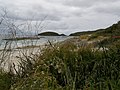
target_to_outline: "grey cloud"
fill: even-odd
[[[73,6],[78,7],[90,7],[97,4],[102,3],[106,3],[118,1],[120,0],[75,0],[77,1],[73,0],[66,0],[66,2],[64,2],[64,4]]]
[[[57,13],[51,10],[48,10],[37,3],[35,3],[32,5],[25,4],[25,6],[23,3],[23,6],[21,2],[20,4],[19,2],[14,4],[14,5],[11,6],[12,3],[10,3],[10,4],[5,2],[5,3],[2,4],[6,4],[1,6],[6,8],[7,8],[7,9],[9,13],[8,17],[9,15],[9,18],[19,19],[22,20],[26,20],[30,19],[31,20],[32,19],[38,21],[43,19],[43,17],[47,16],[49,17],[45,19],[49,20],[53,20],[58,21],[60,20],[59,14],[58,16]],[[8,0],[4,0],[6,1]]]
[[[9,18],[23,21],[23,22],[29,20],[35,21],[39,21],[43,20],[43,19],[46,15],[47,17],[45,20],[45,22],[49,22],[49,24],[43,29],[47,30],[51,30],[68,33],[70,32],[86,30],[91,30],[99,28],[103,28],[108,26],[116,22],[120,19],[119,14],[120,16],[120,1],[118,0],[0,0],[0,7],[4,7],[8,9],[9,13]]]
[[[44,9],[42,9],[38,8],[38,9],[33,8],[29,10],[28,10],[15,13],[16,12],[10,12],[12,11],[8,12],[8,17],[13,19],[20,20],[24,20],[22,21],[28,20],[41,21],[44,17],[49,16],[44,20],[52,20],[55,21],[53,20],[58,21],[60,20],[60,17],[56,15],[55,17],[54,13],[52,16],[52,14],[48,14],[50,13],[46,11],[46,13]],[[9,10],[8,9],[8,11],[9,11]]]
[[[113,14],[114,15],[120,16],[120,12],[119,14],[120,10],[120,1],[116,2],[104,4],[101,4],[97,6],[94,7],[95,11],[99,13]]]

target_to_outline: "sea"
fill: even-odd
[[[4,40],[4,36],[1,36],[0,34],[0,49],[9,48],[13,48],[22,47],[36,45],[36,46],[40,45],[44,45],[48,43],[49,42],[53,44],[54,43],[60,42],[66,40],[73,37],[68,36],[39,36],[38,35],[39,39],[33,39],[19,40]]]

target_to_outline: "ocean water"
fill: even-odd
[[[7,49],[12,48],[23,47],[27,46],[36,45],[43,45],[48,43],[49,40],[51,43],[55,43],[63,41],[67,39],[71,38],[73,37],[65,36],[38,36],[41,38],[39,39],[25,40],[20,40],[16,41],[12,40],[13,41],[9,40],[2,40],[2,37],[0,37],[0,49],[9,48]]]

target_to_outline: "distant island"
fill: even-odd
[[[67,36],[64,34],[59,34],[55,32],[44,32],[42,33],[37,34],[40,36]]]

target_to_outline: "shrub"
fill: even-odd
[[[0,74],[0,90],[9,90],[14,81],[12,77],[13,77],[10,73],[6,73],[1,71]]]

